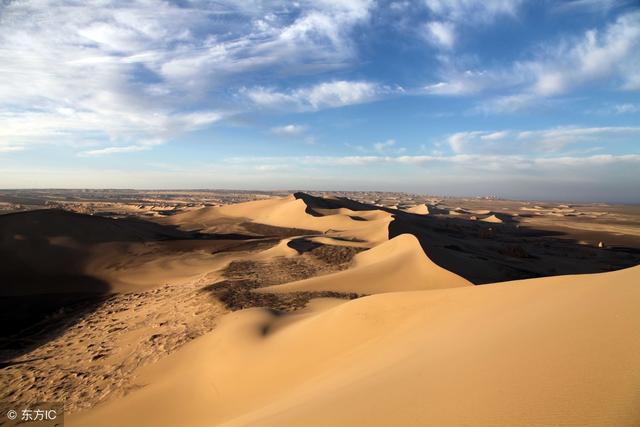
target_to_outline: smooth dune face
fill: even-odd
[[[231,257],[227,254],[212,254],[205,248],[200,249],[196,248],[188,252],[169,252],[166,248],[160,247],[156,248],[141,244],[124,246],[116,244],[104,244],[98,246],[91,251],[95,254],[85,268],[110,284],[112,292],[128,292],[154,288],[161,284],[171,283],[175,285],[191,283],[206,274],[220,269],[227,265]],[[120,261],[114,266],[114,260]]]
[[[147,370],[141,381],[149,385],[118,401],[69,418],[69,425],[204,425],[465,425],[472,426],[517,425],[634,425],[640,418],[640,358],[640,311],[640,266],[617,272],[536,279],[491,285],[426,291],[386,293],[339,304],[327,304],[291,317],[278,317],[257,308],[231,314],[217,331],[205,336]]]
[[[480,220],[482,221],[490,223],[502,223],[503,221],[495,215],[491,215],[487,217]]]
[[[405,209],[406,212],[416,214],[422,215],[426,215],[430,213],[429,210],[428,206],[424,204],[421,204]]]
[[[348,270],[324,276],[320,276],[296,282],[263,288],[264,292],[338,291],[365,294],[417,290],[441,289],[472,285],[467,280],[436,265],[423,252],[418,241],[413,235],[403,234],[355,256],[353,267]]]
[[[491,210],[481,209],[479,210],[469,210],[469,213],[477,215],[487,215],[491,214]]]

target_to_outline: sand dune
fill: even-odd
[[[469,213],[476,215],[487,215],[491,214],[491,210],[481,209],[479,210],[469,210]]]
[[[320,276],[296,282],[263,288],[263,292],[335,291],[340,292],[351,292],[362,294],[415,290],[437,289],[472,285],[468,281],[436,265],[423,252],[418,241],[413,235],[403,234],[355,256],[352,268],[344,271],[324,276]]]
[[[58,210],[41,210],[4,215],[0,216],[0,255],[4,262],[0,264],[0,274],[6,279],[0,289],[0,295],[20,295],[44,292],[52,293],[87,292],[104,292],[112,287],[101,275],[101,270],[89,267],[88,264],[98,255],[109,260],[105,265],[117,266],[120,261],[132,263],[136,261],[123,259],[128,248],[142,248],[144,242],[160,247],[167,240],[187,238],[188,234],[175,229],[143,221],[125,219],[119,220],[97,217]]]
[[[0,389],[14,388],[0,397],[33,401],[66,398],[73,412],[64,418],[69,426],[142,426],[279,425],[340,426],[434,425],[477,426],[512,425],[637,425],[640,420],[640,266],[603,274],[556,276],[472,286],[477,283],[579,271],[598,271],[632,265],[633,254],[550,241],[538,233],[499,223],[517,221],[503,211],[459,208],[448,210],[425,204],[397,210],[336,197],[321,198],[299,193],[289,196],[216,207],[190,208],[165,216],[153,216],[153,222],[82,215],[53,210],[0,216],[1,275],[11,280],[0,291],[29,302],[33,293],[91,291],[110,295],[74,321],[76,325],[59,333],[51,342],[25,354],[0,382]],[[24,367],[52,381],[39,383],[21,371]],[[486,217],[479,221],[468,221],[469,213]]]
[[[189,283],[206,273],[219,269],[227,263],[229,256],[224,254],[212,254],[214,250],[228,250],[243,243],[238,240],[190,240],[192,235],[176,229],[145,221],[124,219],[117,220],[56,210],[45,210],[5,215],[0,216],[0,255],[5,261],[0,266],[0,273],[6,280],[0,288],[0,295],[19,295],[43,293],[105,293],[138,291],[167,284]]]
[[[405,208],[405,212],[422,215],[426,215],[430,213],[429,210],[428,206],[425,204],[421,204],[419,205],[413,206],[406,209]]]
[[[201,242],[203,244],[191,243],[180,250],[180,242],[161,242],[163,243],[131,244],[125,245],[114,243],[110,243],[99,245],[89,250],[90,258],[85,264],[84,271],[110,284],[110,292],[125,292],[138,291],[168,284],[177,285],[190,283],[204,275],[223,268],[237,255],[226,253],[212,254],[213,249],[230,248],[237,241],[225,246],[225,242]]]
[[[640,302],[640,267],[611,273],[538,279],[477,287],[381,294],[282,318],[257,309],[231,314],[220,329],[199,339],[147,370],[140,382],[150,385],[120,400],[68,419],[69,426],[134,425],[409,425],[634,425],[640,418],[640,388],[640,318],[637,307]]]
[[[503,221],[495,215],[491,215],[487,217],[481,219],[481,221],[491,223],[502,223]]]
[[[392,220],[391,214],[381,210],[373,209],[366,205],[340,199],[332,200],[317,198],[301,193],[283,198],[275,198],[218,207],[209,207],[171,216],[168,221],[190,230],[219,231],[221,225],[229,224],[229,219],[244,219],[252,222],[274,226],[295,228],[325,233],[343,233],[337,235],[379,242],[388,237],[375,231],[382,231],[384,235],[386,225]]]

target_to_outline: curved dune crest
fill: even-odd
[[[262,291],[269,292],[327,291],[346,292],[352,292],[362,294],[370,294],[388,292],[450,288],[471,285],[467,280],[438,266],[425,255],[417,239],[412,234],[403,234],[355,256],[352,268],[336,273],[311,278],[295,282],[263,288]]]
[[[374,242],[386,240],[387,236],[382,237],[380,233],[371,231],[381,230],[386,233],[386,227],[393,218],[390,213],[378,210],[369,210],[355,211],[347,207],[333,208],[314,207],[309,205],[315,200],[308,201],[292,196],[276,198],[215,207],[208,207],[172,216],[168,221],[193,229],[207,230],[211,227],[215,227],[230,218],[241,218],[258,223],[287,228],[296,228],[321,232],[345,232],[347,236]],[[339,200],[333,203],[343,202]]]
[[[480,220],[486,222],[491,223],[502,223],[503,221],[495,215],[492,215],[485,218],[483,218]]]
[[[297,200],[292,196],[288,196],[221,206],[203,208],[168,217],[170,222],[191,228],[202,229],[217,225],[223,218],[243,218],[248,220],[276,226],[295,227],[307,219],[306,206],[302,200]]]
[[[425,204],[418,204],[420,205],[413,206],[404,210],[405,212],[410,213],[422,215],[426,215],[430,214],[428,206]]]
[[[489,210],[484,209],[480,209],[478,210],[469,210],[469,213],[477,215],[487,215],[491,214],[491,211]]]
[[[147,386],[119,400],[68,418],[69,426],[226,425],[304,425],[315,426],[338,425],[371,426],[402,425],[634,425],[640,417],[638,403],[640,376],[640,314],[636,308],[640,302],[640,267],[610,273],[534,279],[518,282],[424,292],[404,292],[376,295],[285,318],[255,309],[230,314],[218,330],[201,338],[147,370],[142,380]]]
[[[295,239],[288,238],[284,238],[278,243],[272,247],[247,257],[253,260],[269,260],[277,257],[281,257],[288,258],[298,256],[299,254],[297,250],[290,246],[290,242]]]

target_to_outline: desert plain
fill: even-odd
[[[64,190],[0,190],[0,272],[1,278],[0,402],[62,402],[67,426],[416,425],[492,426],[497,425],[639,425],[640,412],[640,206],[508,200],[492,198],[452,198],[385,192],[312,192]]]

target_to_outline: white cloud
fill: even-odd
[[[451,149],[455,153],[461,153],[467,151],[467,147],[468,143],[483,135],[484,133],[480,131],[475,131],[471,132],[458,132],[451,135],[447,138],[447,142]]]
[[[469,95],[489,91],[497,92],[502,94],[480,106],[479,110],[486,112],[498,112],[513,111],[529,106],[546,98],[565,94],[580,86],[596,82],[602,82],[616,89],[632,91],[640,89],[640,12],[631,12],[622,15],[601,29],[593,29],[576,38],[566,38],[550,42],[535,55],[533,59],[517,61],[508,66],[490,69],[459,69],[450,56],[441,56],[443,80],[425,86],[424,92],[437,95]]]
[[[289,125],[279,126],[271,128],[271,133],[279,136],[292,137],[298,137],[303,135],[307,130],[306,126],[299,125],[293,124],[287,124]]]
[[[156,138],[157,139],[139,140],[135,145],[112,146],[96,149],[82,151],[77,154],[81,157],[98,157],[108,155],[123,153],[127,153],[144,151],[152,149],[154,146],[162,144],[166,141],[162,139]]]
[[[425,34],[428,41],[439,48],[450,49],[454,47],[459,29],[465,26],[486,25],[490,24],[500,16],[515,16],[522,0],[424,0],[425,5],[429,11],[432,19],[425,24]]]
[[[634,4],[635,0],[566,0],[566,1],[555,3],[552,6],[555,11],[560,12],[568,12],[573,13],[588,12],[605,13],[615,8],[622,8]]]
[[[455,37],[453,24],[451,23],[437,21],[433,21],[426,24],[427,39],[436,45],[447,49],[451,49],[455,42]]]
[[[149,140],[159,141],[163,142],[174,135],[200,128],[221,120],[224,115],[216,111],[203,111],[190,113],[166,114],[159,112],[144,114],[132,111],[125,105],[118,111],[114,111],[113,107],[95,110],[79,110],[69,107],[62,107],[42,110],[15,112],[0,112],[0,141],[6,141],[15,146],[27,147],[34,144],[63,144],[73,146],[83,146],[89,144],[121,142],[130,145],[147,145]]]
[[[623,104],[618,104],[613,106],[613,111],[617,114],[627,114],[640,113],[640,105],[638,104],[625,103]]]
[[[255,170],[262,172],[275,172],[284,171],[290,169],[290,165],[284,164],[262,164],[264,165],[259,165],[255,166]]]
[[[474,109],[474,111],[487,114],[500,113],[509,113],[522,110],[535,105],[539,104],[543,102],[538,95],[530,93],[517,93],[517,94],[498,96],[477,105]]]
[[[400,154],[406,152],[406,148],[399,146],[395,139],[390,139],[380,142],[376,142],[367,146],[363,145],[355,145],[347,143],[343,145],[349,148],[358,152],[363,153],[373,153],[390,155],[393,154]],[[368,158],[368,157],[375,158],[375,156],[364,156]]]
[[[251,102],[260,107],[291,109],[302,111],[309,110],[318,110],[328,108],[333,108],[356,104],[373,101],[382,95],[392,92],[392,90],[374,83],[365,81],[347,81],[342,80],[321,83],[286,92],[279,92],[271,88],[258,87],[244,90],[240,93],[247,97]]]
[[[503,139],[509,135],[511,133],[508,131],[500,131],[498,132],[493,132],[481,135],[480,138],[483,140],[494,141],[498,140]]]
[[[305,94],[310,105],[316,109],[324,107],[336,107],[360,103],[374,99],[381,90],[376,85],[368,82],[358,81],[354,82],[344,81],[336,81],[328,83],[322,83],[313,87]]]
[[[447,137],[446,142],[454,154],[496,153],[511,153],[526,154],[544,152],[556,152],[574,144],[618,142],[640,137],[640,127],[559,127],[550,129],[523,131],[500,131],[496,132],[480,131],[457,132]]]
[[[468,69],[461,71],[446,65],[441,72],[446,79],[442,81],[428,85],[423,88],[427,94],[440,95],[462,96],[473,95],[489,90],[515,86],[521,83],[523,79],[523,75],[507,70],[472,70]]]
[[[150,146],[134,145],[127,146],[119,146],[107,147],[99,149],[91,150],[84,151],[78,154],[82,157],[95,157],[113,154],[122,153],[126,153],[144,151],[150,149]]]
[[[383,152],[396,145],[396,141],[392,139],[388,139],[390,140],[383,142],[374,143],[374,150],[379,152]]]
[[[22,151],[26,148],[22,146],[8,145],[0,145],[0,153],[13,152]]]
[[[381,153],[393,153],[398,154],[406,151],[406,149],[397,145],[397,141],[393,139],[388,140],[383,142],[374,143],[373,146],[374,151]]]
[[[137,0],[129,2],[97,1],[81,5],[71,0],[26,0],[0,4],[0,139],[19,145],[48,142],[54,143],[79,144],[90,135],[93,141],[120,147],[138,145],[137,140],[152,138],[168,138],[218,121],[235,112],[228,82],[240,82],[252,73],[268,70],[287,76],[313,74],[348,66],[355,57],[351,34],[352,28],[368,19],[371,0],[282,2],[274,1],[245,3],[229,1],[179,3],[156,0]],[[318,105],[352,101],[365,95],[356,93],[351,98],[331,100],[330,95],[314,94]]]
[[[259,164],[265,167],[269,165],[296,165],[300,168],[317,165],[322,166],[355,166],[364,167],[381,164],[392,164],[410,166],[440,166],[458,167],[464,169],[493,171],[497,172],[520,171],[538,171],[542,168],[550,168],[565,167],[576,168],[594,166],[607,166],[617,164],[640,164],[640,154],[626,154],[620,155],[606,154],[587,156],[532,157],[516,155],[460,154],[456,154],[448,156],[413,155],[389,156],[306,156],[298,157],[294,156],[280,157],[246,157],[225,159],[225,163],[238,166]]]
[[[491,23],[498,15],[515,15],[523,0],[424,0],[427,7],[434,15],[456,22],[472,22]]]
[[[550,52],[547,58],[543,58],[538,62],[533,62],[529,64],[537,78],[532,89],[535,93],[545,96],[563,94],[573,87],[590,81],[613,78],[617,82],[618,86],[629,90],[640,89],[640,86],[635,88],[635,81],[640,73],[638,70],[640,54],[640,13],[636,12],[622,16],[602,31],[592,30],[586,32],[583,37],[577,44],[571,43],[564,44]]]

